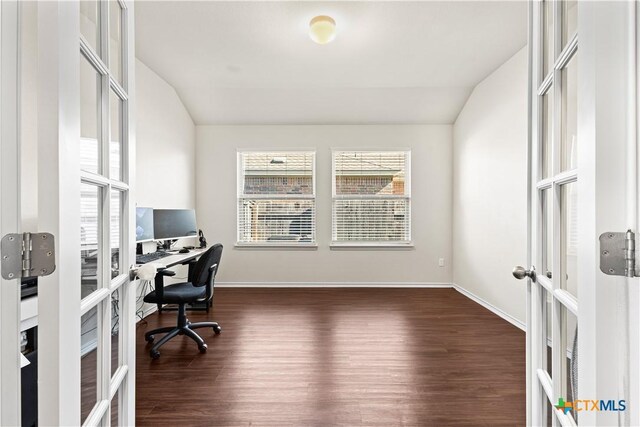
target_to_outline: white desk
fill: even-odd
[[[21,326],[20,330],[24,331],[33,327],[37,326],[38,322],[38,299],[37,295],[35,295],[21,300]]]
[[[21,326],[20,330],[24,331],[38,325],[38,297],[35,295],[21,300]],[[185,263],[190,260],[198,257],[208,249],[206,248],[202,249],[196,248],[187,253],[176,253],[153,262],[159,264],[164,268],[168,268]]]
[[[169,268],[178,265],[182,264],[198,257],[209,248],[195,248],[197,249],[192,249],[187,253],[176,253],[159,259],[152,262],[161,266],[161,268]]]

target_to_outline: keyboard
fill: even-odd
[[[136,262],[139,264],[143,264],[152,262],[171,255],[173,254],[167,252],[161,251],[156,251],[158,252],[147,253],[149,254],[137,255],[136,258]]]

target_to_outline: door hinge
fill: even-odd
[[[9,280],[23,277],[40,276],[45,276],[54,272],[56,267],[55,262],[55,245],[54,236],[49,233],[27,233],[6,234],[0,242],[1,270],[1,274],[3,278]]]
[[[606,232],[600,235],[600,268],[602,272],[608,275],[612,275],[630,277],[637,277],[635,262],[635,232],[628,230],[625,232]]]

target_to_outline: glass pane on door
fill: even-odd
[[[110,178],[118,180],[122,180],[121,172],[122,146],[122,115],[123,109],[121,100],[112,89],[110,92],[110,119],[111,123],[110,128],[110,143],[109,150],[110,154],[109,158],[110,166]]]
[[[561,287],[577,297],[578,296],[577,273],[577,259],[578,237],[577,222],[578,218],[577,207],[578,190],[577,181],[561,186],[561,209],[562,223],[561,246],[562,264]]]
[[[122,195],[120,191],[112,190],[110,200],[110,231],[111,265],[111,278],[113,279],[122,273],[122,258],[121,247],[122,225]]]
[[[552,365],[553,356],[552,351],[552,300],[551,295],[547,290],[542,290],[544,304],[543,308],[544,312],[543,317],[543,330],[544,336],[543,341],[545,350],[543,356],[547,358],[544,360],[543,367],[547,372],[551,378],[553,378]]]
[[[121,337],[120,330],[120,288],[112,293],[111,298],[111,377],[121,365],[120,350],[120,341]]]
[[[545,396],[546,416],[546,422],[545,426],[552,426],[553,424],[553,419],[556,418],[554,412],[554,408],[550,401]]]
[[[81,186],[80,226],[81,256],[81,296],[83,298],[95,291],[99,287],[101,266],[100,247],[102,239],[101,238],[100,228],[101,191],[100,187],[94,185],[83,183]]]
[[[552,95],[552,87],[542,97],[542,115],[541,120],[542,124],[541,129],[541,169],[542,179],[550,177],[552,174],[552,146],[553,136],[552,130],[553,120],[551,103]]]
[[[99,173],[100,169],[100,120],[101,109],[99,100],[101,91],[101,75],[88,61],[85,57],[81,55],[80,72],[80,115],[81,134],[80,149],[80,166],[82,170],[94,173]]]
[[[553,245],[553,219],[552,202],[553,198],[552,189],[548,189],[542,190],[541,200],[542,206],[542,237],[543,241],[542,246],[543,252],[542,259],[543,263],[542,267],[542,271],[545,276],[550,279],[552,278],[552,264],[553,260],[552,257],[553,253],[552,249]]]
[[[575,33],[577,29],[577,20],[578,0],[564,0],[562,3],[562,46],[565,47]]]
[[[84,422],[97,401],[98,355],[97,349],[98,343],[98,329],[99,325],[98,316],[98,307],[94,307],[81,317],[81,422]]]
[[[542,26],[543,48],[543,73],[542,80],[546,77],[553,68],[554,59],[553,44],[554,24],[553,11],[554,3],[550,0],[542,1]]]
[[[566,379],[566,401],[573,401],[577,399],[578,386],[577,381],[577,356],[577,335],[577,317],[569,310],[563,307],[563,323],[564,321],[563,333],[565,334],[567,346],[566,351],[567,374]]]
[[[122,34],[122,8],[117,0],[109,1],[109,42],[110,50],[109,55],[110,59],[109,68],[111,73],[115,80],[122,84],[122,58],[123,52],[122,45],[123,41]]]
[[[561,145],[562,171],[577,168],[577,98],[578,94],[577,75],[577,54],[574,54],[570,61],[562,71],[562,147]]]
[[[115,394],[111,401],[111,410],[109,415],[111,419],[111,426],[117,426],[121,425],[119,422],[119,393],[119,389]]]
[[[86,0],[88,1],[80,1],[80,32],[90,47],[99,55],[100,53],[99,47],[100,47],[99,41],[100,29],[100,6],[98,1]]]

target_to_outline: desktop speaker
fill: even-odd
[[[199,232],[199,236],[200,248],[206,248],[207,246],[207,242],[202,230],[200,228]]]

